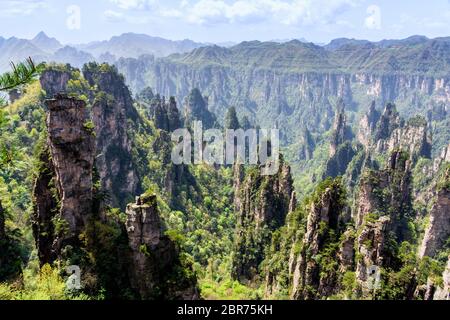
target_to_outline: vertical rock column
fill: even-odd
[[[126,226],[129,241],[130,255],[130,263],[129,267],[130,279],[132,288],[136,290],[142,299],[176,299],[189,300],[198,299],[199,296],[195,278],[186,277],[180,270],[187,267],[180,264],[179,253],[173,241],[167,236],[163,234],[162,229],[163,222],[160,217],[157,202],[156,195],[136,197],[136,202],[128,204],[126,210],[127,215]]]
[[[68,240],[76,238],[84,227],[92,209],[92,178],[95,150],[95,137],[89,122],[89,117],[85,102],[62,95],[56,95],[54,99],[45,101],[49,111],[47,117],[48,143],[52,160],[56,175],[57,187],[61,202],[60,217],[65,225],[62,240]]]

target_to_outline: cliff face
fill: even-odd
[[[61,207],[58,215],[67,223],[67,234],[60,234],[60,241],[76,242],[92,211],[92,179],[95,150],[95,139],[94,134],[85,124],[90,120],[85,102],[64,96],[56,96],[55,99],[45,101],[49,110],[47,118],[48,144],[57,182],[56,186],[61,199]]]
[[[146,111],[149,116],[154,122],[157,128],[165,131],[170,132],[181,127],[179,112],[175,100],[172,96],[167,103],[164,98],[161,99],[158,95],[150,101]]]
[[[283,225],[290,208],[295,207],[291,199],[294,197],[290,167],[281,160],[280,167],[278,173],[272,176],[262,176],[258,168],[252,168],[245,176],[240,165],[235,165],[235,210],[237,214],[236,239],[235,241],[234,256],[232,263],[232,276],[243,281],[251,280],[258,275],[257,271],[260,264],[264,259],[264,249],[270,242],[272,232]]]
[[[35,181],[33,192],[34,200],[33,198],[34,209],[33,207],[34,214],[32,220],[33,233],[38,253],[39,260],[41,265],[53,262],[57,257],[56,249],[54,246],[55,234],[55,230],[53,222],[54,217],[60,209],[59,201],[60,197],[56,188],[56,175],[54,166],[50,156],[50,152],[48,146],[41,151],[39,160],[40,162],[39,174]]]
[[[329,186],[313,200],[308,211],[306,230],[305,234],[301,242],[301,251],[295,259],[295,267],[293,268],[291,297],[294,299],[314,299],[330,295],[338,290],[337,282],[338,276],[337,262],[335,266],[326,266],[331,262],[330,259],[335,260],[337,254],[339,249],[334,244],[337,240],[340,234],[339,225],[340,216],[344,208],[343,197],[343,190],[340,185],[334,183]],[[348,258],[348,251],[343,247],[342,255],[343,261]]]
[[[447,168],[443,178],[443,186],[439,186],[434,199],[435,202],[429,213],[429,222],[421,245],[419,249],[419,257],[429,256],[432,257],[441,249],[442,249],[445,243],[450,236],[450,168]]]
[[[327,162],[323,178],[330,177],[336,177],[344,174],[349,164],[357,152],[353,147],[351,142],[352,136],[351,128],[346,123],[345,107],[342,99],[338,104],[332,131],[332,134],[330,143],[329,158]]]
[[[212,128],[216,124],[216,119],[215,115],[208,110],[208,98],[202,96],[200,91],[196,88],[190,91],[186,98],[185,103],[185,112],[184,116],[185,120],[185,126],[187,127],[192,126],[194,121],[202,121],[203,128],[206,129]]]
[[[329,156],[332,157],[336,154],[336,150],[338,146],[342,144],[346,141],[351,140],[351,129],[347,125],[344,102],[341,99],[338,103],[335,118],[332,129],[333,131],[330,144],[330,149]]]
[[[87,282],[83,284],[83,289],[95,294],[100,288],[106,288],[108,297],[136,296],[145,299],[157,298],[178,299],[199,299],[195,276],[172,240],[163,234],[163,228],[156,205],[156,197],[139,197],[136,204],[127,205],[128,218],[126,225],[109,212],[104,198],[98,195],[104,190],[95,185],[94,168],[99,166],[100,182],[118,192],[131,192],[134,186],[125,185],[130,181],[136,181],[130,155],[131,149],[124,123],[127,119],[136,116],[129,93],[120,77],[114,73],[95,70],[96,66],[86,66],[86,77],[99,91],[92,107],[92,116],[95,120],[95,125],[91,120],[85,101],[58,94],[53,99],[45,100],[48,108],[46,124],[48,138],[40,156],[39,176],[35,180],[33,230],[41,264],[66,259],[81,266]],[[96,146],[107,150],[105,159],[113,161],[106,164],[98,160]],[[122,170],[126,173],[128,180],[114,180],[114,173],[120,175]],[[112,178],[113,184],[107,184]]]
[[[420,157],[431,158],[431,141],[426,120],[418,115],[406,122],[401,118],[394,104],[388,103],[380,116],[373,103],[364,117],[361,119],[359,131],[357,137],[360,143],[366,147],[366,150],[370,150],[375,154],[388,154],[397,148],[401,148],[409,153],[412,160],[415,161]]]
[[[357,136],[357,140],[364,146],[368,146],[371,144],[371,140],[376,128],[376,126],[381,116],[380,112],[376,109],[375,105],[375,101],[372,101],[368,110],[365,114],[361,119],[359,123],[359,128]]]
[[[55,94],[68,91],[71,95],[82,95],[87,99],[90,106],[88,120],[92,119],[91,130],[95,131],[95,147],[96,151],[95,164],[99,174],[102,188],[109,194],[110,206],[125,208],[127,201],[133,198],[133,195],[139,192],[139,180],[131,158],[132,141],[130,141],[128,134],[134,123],[139,122],[139,116],[133,105],[131,94],[124,82],[124,78],[118,74],[116,69],[107,65],[98,65],[94,63],[89,63],[83,67],[83,79],[79,71],[68,66],[64,67],[52,67],[43,72],[40,79],[41,85],[49,99]]]
[[[443,282],[442,286],[437,287],[433,297],[434,300],[450,300],[450,256],[449,256],[446,268],[442,276]]]
[[[139,294],[142,299],[174,299],[191,300],[200,298],[196,283],[195,277],[186,277],[183,268],[190,268],[190,266],[182,266],[179,258],[179,254],[174,243],[163,232],[159,213],[156,202],[156,196],[141,196],[136,198],[136,203],[128,203],[126,212],[127,216],[126,227],[129,240],[129,246],[131,250],[131,264],[130,269],[131,285]]]
[[[299,160],[309,160],[313,158],[313,154],[315,147],[315,143],[313,138],[310,132],[306,127],[303,131],[303,135],[300,138],[300,147],[298,155]]]
[[[355,220],[359,236],[357,237],[355,246],[359,256],[356,262],[356,278],[362,290],[363,295],[369,294],[371,289],[369,285],[369,272],[375,268],[388,268],[393,266],[396,258],[390,246],[394,243],[398,244],[410,238],[406,220],[413,216],[412,206],[410,161],[407,154],[401,151],[396,151],[391,154],[385,169],[377,171],[367,171],[361,180],[359,194],[356,201],[357,205]]]
[[[6,217],[5,216],[5,210],[2,205],[1,200],[0,202],[0,264],[0,282],[10,281],[8,280],[15,279],[22,271],[22,262],[20,258],[20,252],[16,242],[7,234],[5,224]]]
[[[250,48],[244,49],[245,45],[239,46],[231,50],[226,50],[206,48],[212,52],[199,51],[178,57],[159,59],[145,65],[144,72],[146,76],[140,79],[145,85],[135,85],[136,81],[133,72],[127,73],[128,66],[132,67],[141,63],[139,60],[119,64],[127,79],[132,76],[130,83],[134,90],[138,91],[147,86],[166,96],[175,96],[178,101],[182,101],[193,87],[198,87],[201,92],[208,95],[210,105],[214,107],[214,112],[221,118],[230,105],[243,106],[241,110],[253,114],[261,126],[272,127],[276,122],[283,123],[282,133],[289,131],[294,133],[299,123],[303,123],[315,131],[323,132],[329,129],[334,114],[329,102],[337,98],[343,98],[346,104],[354,110],[363,111],[374,99],[379,104],[384,105],[389,101],[397,104],[401,113],[406,114],[413,109],[417,111],[424,110],[420,97],[424,96],[437,103],[448,101],[450,97],[450,80],[448,76],[434,75],[421,75],[386,71],[380,74],[380,70],[367,70],[367,64],[361,66],[361,70],[336,72],[328,64],[330,60],[322,61],[323,52],[313,54],[312,70],[300,70],[306,62],[288,65],[289,59],[293,58],[292,50],[286,51],[286,55],[279,56],[277,61],[284,61],[263,66],[263,59],[276,56],[280,51],[272,51],[265,56],[257,56],[267,48],[265,46],[257,51],[253,44],[249,43]],[[340,64],[338,68],[349,63],[351,67],[355,62],[350,59]]]
[[[400,151],[396,151],[391,154],[385,169],[378,171],[368,171],[365,176],[361,179],[359,196],[358,196],[355,220],[357,226],[361,226],[368,215],[373,214],[390,216],[393,223],[400,223],[403,217],[411,214],[412,208],[411,185],[411,163],[407,157],[407,153]],[[399,235],[402,233],[395,233]]]
[[[5,225],[5,216],[3,207],[0,200],[0,241],[4,240],[6,238]]]
[[[124,208],[127,200],[132,199],[133,195],[139,192],[139,179],[131,157],[132,143],[128,136],[128,131],[131,130],[132,123],[138,121],[138,114],[134,107],[130,92],[126,86],[123,79],[114,68],[107,68],[93,64],[88,64],[83,69],[83,74],[90,86],[97,88],[97,93],[92,106],[92,120],[95,127],[96,137],[96,148],[97,152],[96,161],[96,167],[99,174],[102,187],[104,190],[108,191],[112,205]]]
[[[72,77],[71,73],[72,69],[65,70],[61,70],[54,68],[44,71],[40,77],[41,87],[45,90],[47,98],[51,98],[55,95],[61,93],[65,93],[67,89],[67,85],[69,81]]]

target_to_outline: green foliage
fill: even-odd
[[[35,65],[31,58],[27,58],[25,62],[21,62],[17,64],[11,62],[11,67],[12,71],[5,73],[0,76],[0,91],[10,90],[22,85],[28,84],[43,70],[44,66],[43,64]]]
[[[227,112],[225,120],[225,128],[227,129],[231,129],[236,130],[240,128],[241,127],[238,119],[237,116],[235,107],[230,107]]]
[[[21,284],[17,283],[12,284],[0,283],[0,300],[68,300],[66,299],[84,300],[88,299],[88,296],[81,294],[74,294],[67,291],[65,282],[60,275],[61,273],[59,269],[46,264],[40,269],[34,264],[24,271],[23,277],[23,281]]]

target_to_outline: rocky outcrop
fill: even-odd
[[[94,133],[88,125],[89,117],[85,102],[80,100],[57,94],[54,99],[47,100],[46,104],[49,110],[47,117],[48,145],[57,181],[56,187],[61,201],[61,205],[58,215],[64,222],[64,231],[59,234],[59,241],[58,248],[62,247],[60,242],[78,242],[78,237],[92,212],[92,180],[95,150],[95,138]]]
[[[271,233],[283,225],[287,214],[292,207],[295,206],[291,200],[294,195],[290,167],[281,159],[278,173],[271,176],[265,176],[261,175],[259,166],[249,169],[245,176],[240,164],[235,166],[235,179],[234,183],[235,189],[235,211],[237,215],[236,238],[234,248],[234,255],[232,263],[232,274],[233,278],[243,281],[248,281],[253,279],[258,273],[257,271],[260,264],[264,259],[264,253],[265,247],[271,242]]]
[[[39,174],[35,181],[33,191],[33,212],[32,223],[33,233],[37,249],[38,258],[41,266],[47,263],[52,263],[57,257],[56,247],[54,247],[55,233],[53,219],[60,209],[59,200],[59,195],[56,188],[56,174],[52,160],[51,160],[49,148],[45,147],[41,152],[39,159],[40,163],[39,170]]]
[[[306,128],[305,128],[301,137],[299,143],[300,143],[300,147],[299,151],[298,156],[300,160],[308,160],[312,159],[314,150],[315,148],[315,143],[310,131]]]
[[[382,140],[386,139],[390,137],[394,130],[402,126],[403,122],[398,113],[395,105],[391,103],[388,103],[380,117],[379,121],[377,122],[376,127],[374,134],[374,141]]]
[[[128,200],[139,192],[139,179],[131,156],[132,142],[129,138],[128,133],[132,126],[139,121],[139,116],[133,105],[133,101],[130,93],[124,82],[123,76],[119,75],[116,69],[105,64],[101,65],[91,63],[83,67],[83,75],[91,87],[95,87],[97,91],[92,107],[92,120],[96,134],[96,165],[100,178],[102,189],[109,193],[109,201],[112,206],[124,208]]]
[[[379,122],[367,122],[370,116],[375,120],[375,116],[369,112],[362,120],[362,132],[358,136],[360,141],[362,140],[366,146],[371,129],[376,123],[376,127],[373,133],[373,138],[371,142],[371,147],[376,154],[383,154],[390,153],[398,147],[408,152],[411,160],[415,161],[420,157],[431,158],[431,139],[429,135],[427,122],[423,117],[419,116],[414,117],[405,122],[399,115],[394,104],[388,103],[378,121]]]
[[[344,174],[349,164],[352,160],[356,153],[351,142],[352,136],[351,128],[347,126],[343,100],[341,100],[338,104],[330,143],[329,158],[325,166],[325,171],[323,175],[323,179],[329,177],[333,178]]]
[[[71,95],[81,95],[88,99],[90,115],[92,119],[92,130],[96,132],[95,141],[95,146],[97,153],[95,158],[96,166],[100,177],[101,187],[109,196],[109,205],[124,209],[128,200],[140,191],[140,182],[131,157],[132,142],[127,135],[133,126],[139,122],[139,115],[133,104],[131,94],[124,82],[124,78],[117,72],[116,68],[106,64],[88,63],[83,68],[81,78],[79,70],[68,66],[50,66],[43,73],[40,78],[41,85],[49,99],[55,94],[71,91]],[[74,83],[80,84],[81,88],[75,88]],[[69,80],[75,80],[72,84]]]
[[[449,255],[446,268],[443,273],[442,278],[443,281],[442,286],[438,286],[435,291],[434,294],[433,299],[436,300],[450,300],[450,257]]]
[[[22,266],[21,249],[17,241],[8,235],[5,224],[6,218],[5,216],[6,210],[4,209],[0,199],[0,283],[3,282],[13,280],[22,272]]]
[[[437,187],[438,189],[435,196],[435,202],[429,213],[429,220],[422,243],[419,249],[419,257],[429,256],[430,257],[434,257],[437,252],[442,248],[450,236],[450,168],[448,168],[444,175],[442,185]]]
[[[374,100],[370,106],[367,112],[361,119],[359,123],[359,129],[357,134],[357,138],[360,143],[367,149],[371,144],[373,135],[375,131],[378,122],[380,118],[380,112],[376,108]]]
[[[201,95],[200,91],[196,87],[190,91],[188,96],[185,99],[185,106],[184,110],[185,126],[187,127],[191,127],[194,121],[201,121],[204,129],[208,129],[213,127],[216,123],[216,119],[215,115],[208,110],[208,98]]]
[[[369,280],[371,272],[372,272],[378,268],[388,265],[389,261],[388,255],[385,249],[388,233],[390,229],[391,220],[386,215],[374,221],[367,221],[365,225],[361,228],[360,234],[356,240],[356,250],[359,254],[359,258],[356,262],[356,278],[361,287],[363,295],[369,294],[372,289]]]
[[[408,154],[401,151],[394,151],[390,156],[386,168],[377,171],[373,170],[366,171],[361,179],[356,204],[356,215],[355,219],[358,235],[355,246],[358,257],[356,261],[356,278],[363,296],[370,295],[374,279],[371,274],[377,272],[380,267],[391,268],[395,260],[395,254],[390,248],[392,243],[399,243],[410,239],[409,230],[407,226],[407,217],[412,216],[411,180],[411,162],[408,158]]]
[[[411,186],[411,162],[408,158],[408,154],[402,151],[394,151],[390,156],[385,169],[377,171],[371,170],[366,171],[361,180],[359,188],[359,193],[357,201],[356,215],[354,218],[357,226],[361,226],[364,221],[365,217],[371,214],[376,215],[387,215],[391,217],[393,223],[397,223],[405,216],[410,213],[412,209]]]
[[[61,93],[66,93],[67,89],[67,84],[72,77],[71,73],[73,69],[68,66],[64,67],[51,66],[42,73],[40,77],[40,82],[41,86],[45,92],[47,98],[51,98],[55,95]]]
[[[356,252],[355,251],[355,231],[350,228],[342,235],[342,239],[337,256],[339,263],[339,272],[343,273],[347,271],[351,271],[353,269],[355,256]]]
[[[301,250],[296,259],[292,277],[292,286],[291,297],[294,299],[314,299],[331,295],[338,289],[337,282],[337,268],[331,268],[327,265],[335,261],[338,251],[326,252],[326,248],[331,244],[338,241],[340,216],[344,207],[343,198],[343,190],[339,182],[333,182],[326,186],[324,190],[319,189],[308,209],[308,215],[305,235],[301,241]],[[345,251],[345,255],[350,254]],[[346,256],[345,259],[350,257]]]
[[[329,157],[333,157],[336,153],[338,146],[351,139],[352,135],[351,134],[351,129],[347,125],[346,120],[345,109],[345,105],[341,99],[338,103],[335,118],[333,125],[333,130],[330,144],[330,148]]]
[[[412,160],[415,161],[420,157],[431,158],[431,142],[428,133],[426,121],[422,117],[417,117],[408,121],[407,126],[403,126],[393,130],[389,138],[378,140],[376,146],[376,151],[381,154],[386,152],[390,152],[396,148],[401,148],[409,153]]]
[[[139,294],[142,299],[176,299],[191,300],[199,298],[199,293],[197,287],[195,277],[186,277],[183,268],[190,268],[190,266],[183,266],[180,260],[178,252],[174,243],[168,236],[164,235],[162,223],[157,206],[155,195],[149,196],[144,195],[136,198],[136,202],[127,205],[126,213],[127,215],[126,226],[131,254],[130,277],[131,285]]]
[[[150,103],[147,111],[150,118],[154,121],[155,125],[158,129],[164,130],[170,132],[181,127],[179,112],[175,100],[172,96],[167,103],[164,97],[162,99],[157,95]]]
[[[4,240],[6,238],[5,223],[5,213],[2,205],[0,200],[0,241]]]
[[[143,102],[149,104],[150,104],[155,97],[155,95],[150,87],[146,87],[136,95],[136,99],[141,102]]]

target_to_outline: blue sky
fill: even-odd
[[[196,41],[209,42],[303,38],[316,42],[325,42],[338,37],[345,37],[374,40],[404,38],[414,34],[425,35],[429,37],[450,36],[450,0],[374,0],[370,1],[362,0],[172,0],[166,1],[146,0],[0,0],[0,36],[6,37],[15,36],[22,38],[30,38],[41,30],[65,43],[82,43],[90,41],[107,39],[125,32],[137,32],[176,40],[188,38]]]

